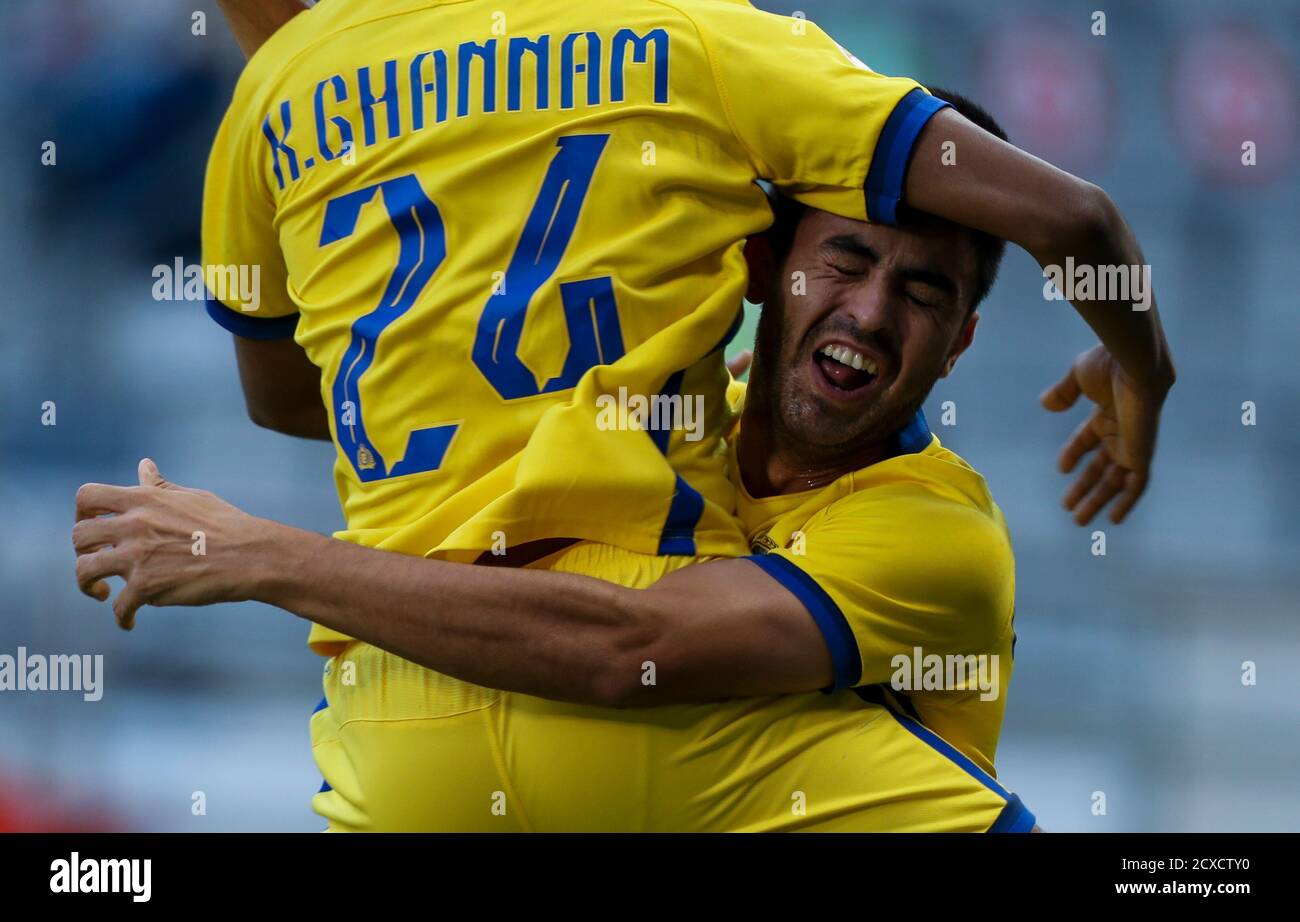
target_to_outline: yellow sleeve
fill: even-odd
[[[892,659],[901,654],[911,660],[917,647],[926,655],[994,653],[1011,620],[1014,598],[1013,555],[1004,526],[985,511],[939,495],[916,483],[900,483],[851,494],[818,513],[793,539],[792,546],[751,558],[803,603],[820,628],[831,652],[837,688],[887,683],[897,668]]]
[[[275,226],[276,204],[266,173],[274,155],[267,133],[274,138],[284,137],[284,127],[275,118],[260,112],[241,86],[223,119],[209,157],[205,181],[202,224],[202,258],[208,313],[222,326],[240,336],[257,339],[292,337],[297,324],[297,308],[288,294],[288,274]]]
[[[730,0],[693,4],[689,9],[709,58],[733,132],[749,153],[758,176],[807,205],[853,219],[893,224],[911,151],[923,126],[945,103],[933,98],[915,80],[878,75],[807,19],[770,14]]]

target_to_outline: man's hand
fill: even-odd
[[[1109,518],[1116,524],[1121,523],[1141,496],[1148,483],[1161,409],[1172,381],[1140,385],[1132,380],[1103,346],[1096,346],[1077,357],[1069,373],[1041,396],[1042,405],[1051,412],[1062,412],[1073,406],[1082,394],[1095,404],[1092,414],[1076,429],[1059,456],[1060,471],[1069,474],[1086,454],[1097,452],[1064,496],[1064,507],[1073,511],[1076,524],[1085,525],[1113,499]]]
[[[726,362],[729,372],[733,378],[738,379],[747,372],[752,364],[753,354],[751,350],[745,350],[730,360]]]
[[[247,582],[275,524],[246,514],[207,491],[179,487],[164,480],[152,460],[144,459],[139,464],[139,487],[84,484],[76,496],[76,519],[72,536],[77,555],[75,575],[82,592],[100,601],[107,601],[110,592],[106,576],[122,576],[126,583],[112,605],[118,625],[130,631],[140,605],[201,605],[248,598]]]

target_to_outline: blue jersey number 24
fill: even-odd
[[[623,355],[624,349],[612,284],[608,276],[562,283],[560,291],[570,346],[560,374],[540,386],[517,354],[529,304],[539,289],[552,277],[567,249],[608,134],[561,137],[504,277],[488,299],[479,319],[472,355],[476,367],[504,399],[518,399],[572,388],[593,365],[611,363]],[[426,195],[414,174],[407,174],[338,196],[327,203],[319,246],[327,246],[353,234],[362,208],[379,195],[400,242],[397,262],[378,306],[353,322],[350,341],[332,388],[337,440],[363,482],[438,470],[457,425],[444,425],[410,431],[404,457],[389,465],[366,435],[359,381],[374,362],[378,340],[385,329],[413,305],[446,258],[445,230],[439,209]]]

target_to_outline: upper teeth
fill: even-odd
[[[821,353],[843,364],[848,365],[857,370],[864,370],[873,376],[877,374],[877,365],[874,361],[847,347],[833,344],[824,347]]]

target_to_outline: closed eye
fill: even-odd
[[[827,265],[842,276],[859,277],[864,274],[864,269],[860,267],[851,267],[828,260]]]

